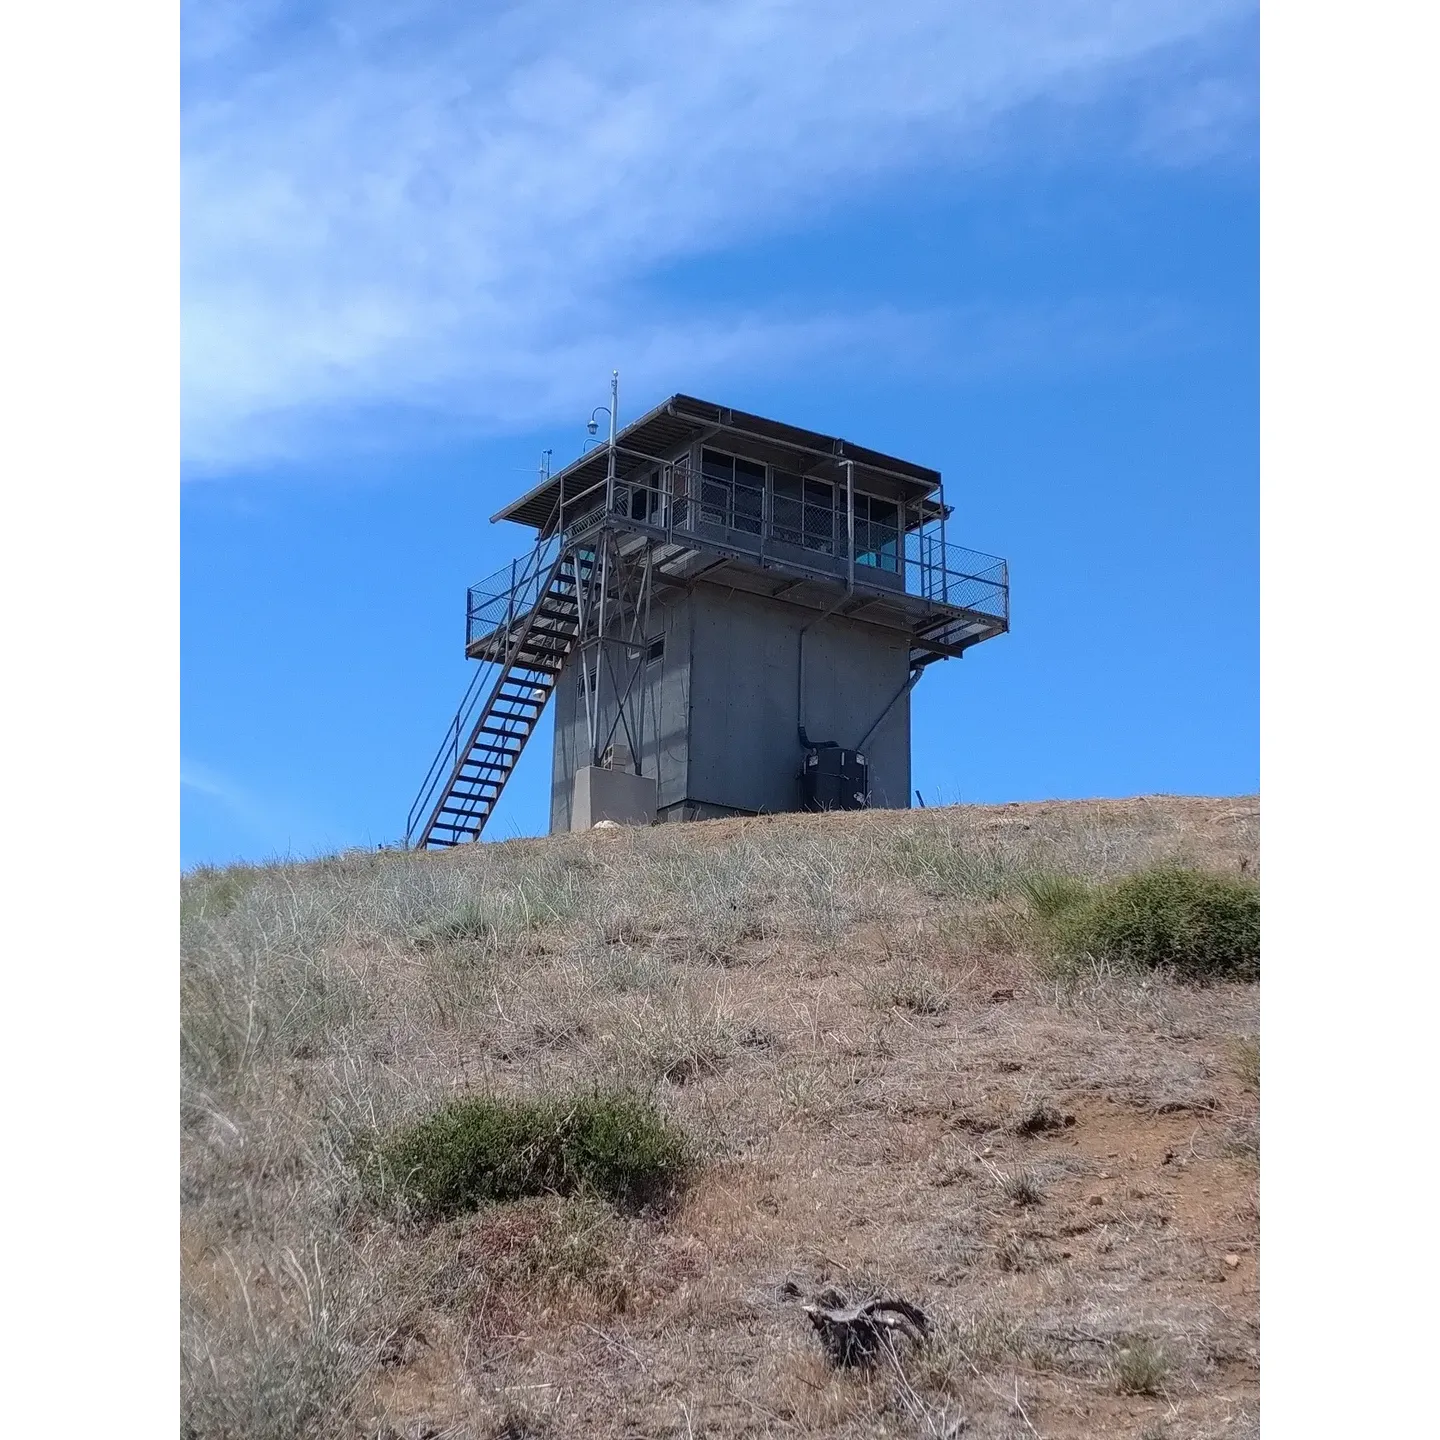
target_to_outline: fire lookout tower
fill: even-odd
[[[615,433],[613,382],[610,436],[492,516],[534,528],[538,537],[530,552],[467,593],[466,654],[480,664],[407,818],[407,845],[439,849],[478,839],[547,703],[555,702],[550,830],[565,831],[609,818],[631,823],[820,808],[907,807],[910,790],[909,696],[926,666],[1009,630],[1007,562],[949,543],[941,475],[933,470],[838,439],[678,394]]]

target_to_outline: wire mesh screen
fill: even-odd
[[[905,538],[905,576],[907,592],[944,604],[971,610],[1009,622],[1008,564],[1003,559],[943,541],[938,525],[910,533]]]
[[[562,537],[553,536],[539,544],[530,552],[476,585],[470,587],[467,593],[467,647],[481,638],[510,629],[525,618],[538,602],[545,579],[561,548]]]

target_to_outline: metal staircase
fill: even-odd
[[[482,662],[450,724],[407,818],[406,843],[409,848],[443,849],[473,840],[480,835],[543,712],[581,628],[583,595],[595,564],[594,551],[580,546],[561,548],[542,544],[523,562],[511,568],[509,588],[471,591],[467,653]]]

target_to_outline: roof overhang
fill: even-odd
[[[940,472],[839,439],[678,393],[617,432],[615,457],[617,477],[623,480],[671,458],[698,440],[725,448],[728,440],[737,452],[804,475],[833,480],[844,479],[846,461],[854,467],[856,483],[869,492],[915,504],[932,499],[939,514]],[[546,532],[554,525],[562,499],[567,503],[604,481],[608,470],[609,444],[598,445],[496,513],[491,520],[511,520]]]

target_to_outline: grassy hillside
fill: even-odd
[[[197,1437],[525,1437],[949,1436],[1036,1436],[1240,1436],[1258,1434],[1258,985],[1146,966],[1075,919],[1095,913],[1115,934],[1135,935],[1133,892],[1105,884],[1157,867],[1256,877],[1259,805],[1254,800],[1152,799],[727,821],[477,846],[449,855],[360,854],[300,865],[196,872],[182,882],[182,1433]],[[936,1334],[868,1371],[831,1370],[801,1307],[829,1285],[853,1299],[884,1292],[924,1306]]]

